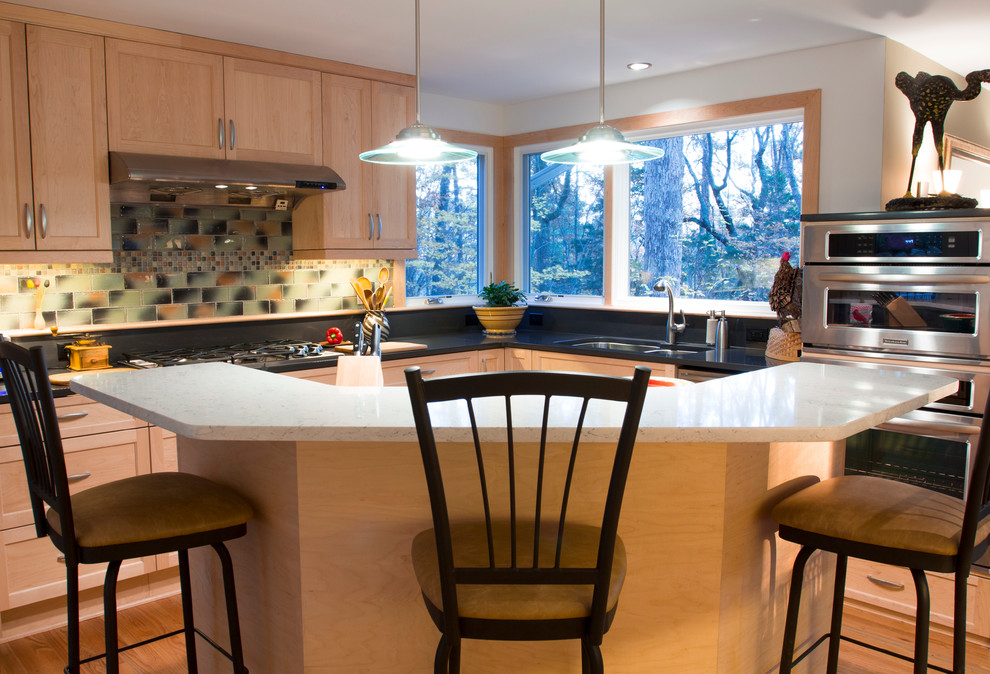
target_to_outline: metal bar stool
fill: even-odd
[[[118,652],[179,634],[185,634],[188,672],[197,672],[195,638],[197,633],[231,660],[235,674],[245,674],[231,559],[224,542],[244,535],[253,513],[251,506],[232,490],[200,477],[182,473],[145,474],[108,483],[70,495],[55,405],[41,346],[28,350],[9,342],[0,342],[0,363],[21,446],[38,537],[48,536],[65,557],[67,586],[68,662],[64,672],[78,674],[81,664],[105,657],[108,674],[119,672]],[[173,552],[178,552],[184,628],[124,647],[117,645],[116,582],[122,560]],[[220,558],[226,601],[230,650],[229,654],[195,627],[193,620],[188,555],[189,548],[211,545]],[[78,576],[79,564],[108,563],[104,584],[105,653],[80,660]]]
[[[412,545],[413,566],[430,616],[441,633],[433,671],[457,673],[460,668],[462,638],[518,641],[580,639],[583,672],[604,672],[600,644],[614,617],[626,569],[625,548],[616,531],[628,471],[651,370],[638,366],[632,379],[549,372],[500,372],[423,380],[418,366],[405,370],[430,496],[434,527],[417,534]],[[465,434],[474,439],[439,452],[430,413],[433,404],[444,406],[443,418],[469,418]],[[616,409],[611,418],[622,421],[617,440],[595,440],[595,448],[587,448],[585,415],[591,405]],[[444,469],[452,458],[457,479],[444,482]],[[518,417],[528,417],[526,432],[512,423]],[[537,436],[521,436],[530,429],[543,420]],[[506,423],[492,427],[492,415],[502,416]]]

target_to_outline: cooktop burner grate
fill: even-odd
[[[186,347],[165,350],[131,351],[121,354],[120,362],[134,366],[150,368],[199,363],[222,362],[245,365],[258,364],[267,362],[311,358],[325,355],[323,345],[303,340],[283,339],[214,346],[204,348]]]

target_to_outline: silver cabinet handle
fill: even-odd
[[[47,226],[48,222],[46,209],[44,204],[40,204],[40,209],[41,221],[40,232],[43,239],[47,237]]]
[[[57,416],[57,420],[60,422],[67,421],[71,421],[79,419],[88,416],[89,412],[77,412],[75,413],[69,413],[62,415]]]
[[[229,122],[229,149],[234,151],[235,141],[235,125],[232,119]]]
[[[31,205],[26,203],[25,206],[26,228],[27,234],[27,238],[32,238],[34,234],[34,217],[33,210]]]
[[[380,240],[382,235],[382,218],[380,214],[381,213],[377,214],[378,224],[378,234],[377,239]]]
[[[374,224],[373,215],[370,213],[368,213],[369,225],[369,240],[373,240],[374,230]]]
[[[903,584],[887,580],[868,575],[867,578],[872,582],[878,585],[886,588],[895,589],[905,589]]]
[[[424,375],[433,374],[437,373],[435,369],[428,369],[426,370],[421,370],[421,374]]]
[[[64,555],[60,555],[56,557],[57,561],[57,562],[61,564],[65,564],[65,557]]]
[[[67,481],[70,482],[79,481],[87,478],[91,476],[91,472],[82,473],[68,476],[67,477]]]
[[[219,149],[224,150],[224,126],[222,118],[218,118],[218,131],[219,145]]]

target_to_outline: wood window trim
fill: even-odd
[[[819,204],[820,151],[821,135],[821,89],[815,89],[658,113],[647,114],[606,121],[623,133],[689,124],[697,124],[757,114],[801,110],[803,114],[803,150],[802,213],[817,213]],[[500,278],[513,278],[514,271],[515,219],[517,215],[517,196],[512,190],[516,169],[513,158],[516,149],[525,146],[575,139],[587,130],[590,123],[524,133],[501,138],[502,148],[498,155],[501,159],[495,197],[505,216],[496,225],[501,228],[496,231],[495,272]],[[611,253],[610,181],[606,181],[605,254]],[[606,277],[605,284],[606,305],[611,294],[610,280]]]

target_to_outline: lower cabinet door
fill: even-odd
[[[149,472],[148,445],[148,429],[143,427],[136,429],[65,438],[63,444],[67,471],[71,491],[76,492],[109,482]],[[26,525],[33,522],[22,455],[19,446],[0,448],[0,530]]]
[[[905,621],[913,625],[916,612],[916,595],[914,582],[909,569],[856,559],[849,559],[846,586],[846,597],[870,606],[888,610],[904,616]],[[990,589],[990,579],[972,574],[968,577],[967,622],[967,633],[990,639],[990,624],[987,594]],[[927,577],[931,600],[931,622],[951,628],[953,621],[953,603],[954,583],[951,575],[928,573]]]
[[[64,596],[66,592],[66,568],[62,555],[47,537],[37,538],[34,525],[0,531],[0,610],[23,606],[48,599]],[[79,587],[83,589],[103,586],[106,564],[81,565],[79,569]],[[119,579],[125,579],[150,573],[155,570],[154,556],[125,561],[120,570]]]

